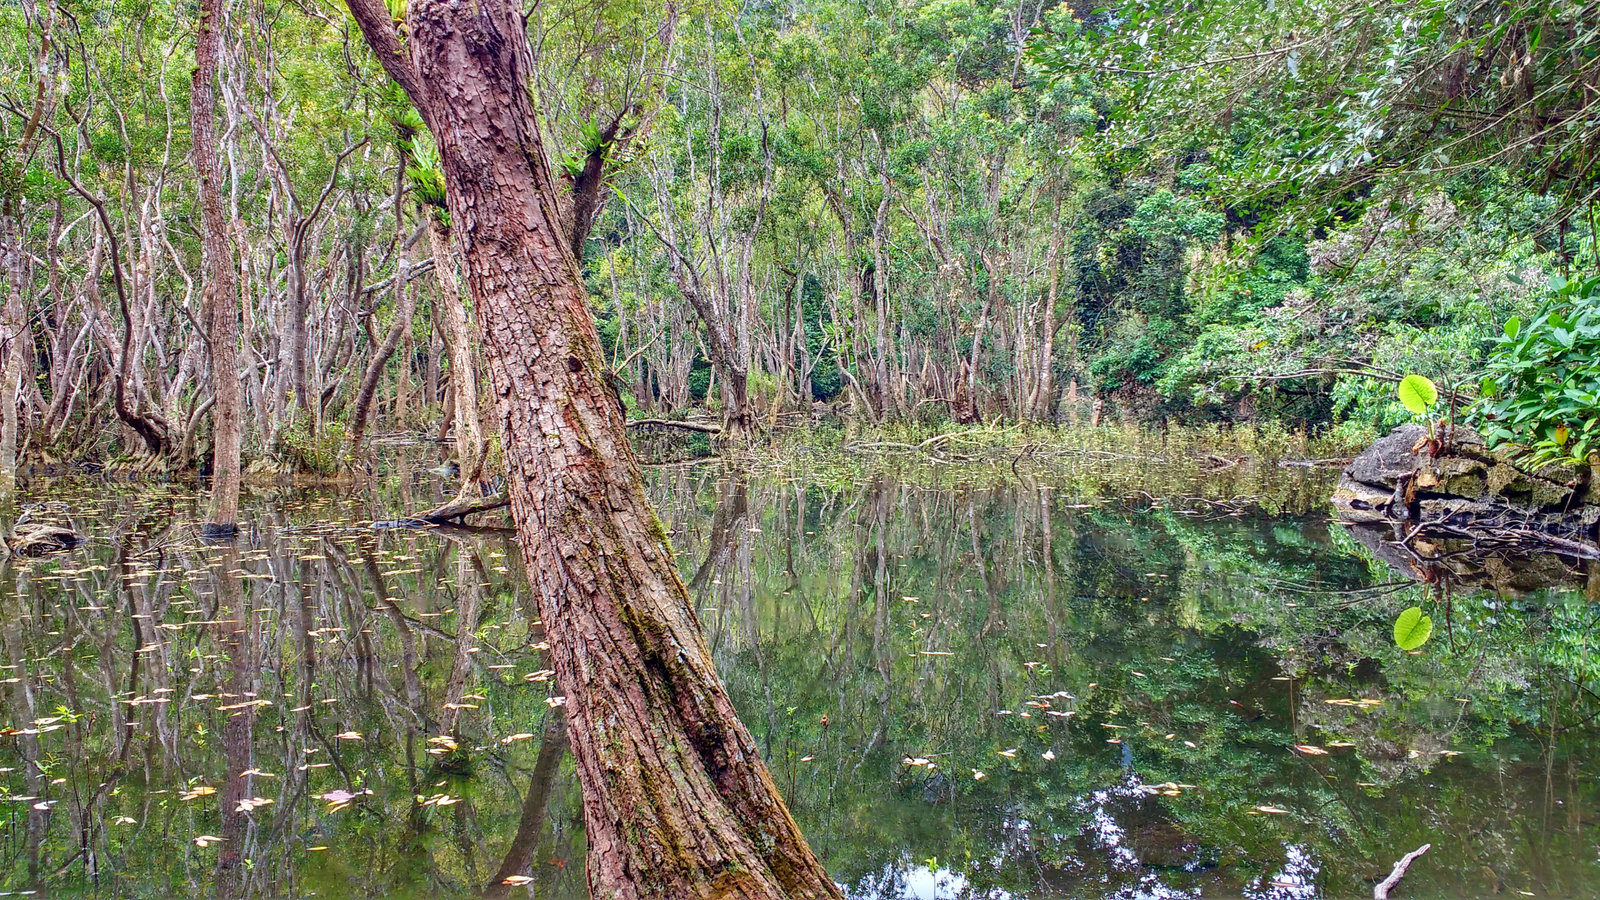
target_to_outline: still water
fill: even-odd
[[[1366,896],[1400,855],[1431,842],[1395,897],[1591,897],[1600,894],[1600,698],[1595,697],[1597,617],[1577,573],[1562,586],[1527,591],[1416,583],[1330,520],[1327,471],[1256,469],[1153,475],[1135,465],[909,470],[821,460],[754,470],[702,463],[651,469],[651,486],[723,677],[813,846],[852,898],[1294,898]],[[231,549],[196,539],[192,487],[61,480],[27,487],[33,517],[73,523],[91,542],[67,554],[5,563],[0,591],[0,890],[56,897],[585,897],[578,786],[551,717],[563,696],[543,662],[542,633],[510,534],[372,527],[442,497],[450,486],[401,466],[388,480],[358,489],[258,490],[246,499],[247,536]],[[1417,653],[1400,652],[1390,632],[1397,611],[1420,603],[1434,616],[1435,636]]]

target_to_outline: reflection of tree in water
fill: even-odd
[[[131,896],[170,896],[194,884],[217,896],[473,893],[491,880],[538,870],[549,889],[582,893],[581,828],[559,772],[561,732],[547,728],[549,683],[524,680],[541,669],[537,627],[518,604],[510,579],[515,556],[502,536],[454,543],[424,535],[309,524],[356,519],[347,505],[318,500],[250,511],[260,533],[248,548],[197,545],[160,501],[108,500],[98,519],[112,536],[82,555],[8,565],[4,641],[10,677],[4,720],[20,727],[2,750],[9,794],[39,798],[17,805],[31,813],[18,845],[35,847],[36,865],[9,866],[4,887],[89,885],[112,877]],[[458,751],[440,751],[453,733]],[[352,795],[345,807],[325,798]]]
[[[1505,622],[1485,624],[1472,640],[1412,658],[1394,648],[1386,633],[1399,598],[1319,522],[1201,514],[1166,503],[1101,503],[1080,511],[1081,498],[1037,485],[936,492],[877,478],[836,495],[784,485],[721,490],[760,513],[751,520],[756,641],[749,622],[721,622],[720,663],[743,710],[779,707],[778,733],[761,734],[803,823],[836,875],[866,896],[898,896],[919,878],[952,871],[972,897],[997,887],[1024,895],[1101,896],[1110,884],[1204,888],[1263,896],[1299,896],[1306,878],[1352,891],[1388,869],[1397,848],[1431,840],[1475,865],[1450,883],[1469,891],[1516,880],[1532,856],[1561,862],[1541,867],[1537,882],[1554,887],[1592,876],[1577,828],[1526,827],[1563,803],[1582,806],[1587,792],[1577,776],[1588,735],[1563,733],[1544,743],[1555,792],[1544,795],[1545,769],[1505,778],[1503,755],[1520,755],[1539,734],[1512,724],[1555,718],[1558,730],[1582,717],[1533,697],[1579,698],[1579,690],[1540,676],[1539,644]],[[714,528],[677,539],[698,560],[720,553]],[[1096,822],[1113,821],[1122,836],[1112,852]],[[671,496],[704,505],[710,490]],[[1171,798],[1152,787],[1188,783]],[[1438,705],[1441,692],[1473,701]],[[1052,717],[1028,702],[1056,704]]]
[[[1457,895],[1509,889],[1582,895],[1595,875],[1582,823],[1593,797],[1592,613],[1577,593],[1455,598],[1452,639],[1407,656],[1387,636],[1393,612],[1427,590],[1372,591],[1394,577],[1318,521],[1229,514],[1199,503],[1105,500],[1096,485],[999,482],[938,489],[881,475],[837,488],[703,468],[663,470],[655,490],[721,671],[807,833],[854,896],[1099,896],[1165,888],[1279,897],[1299,896],[1308,880],[1328,894],[1359,893],[1405,849],[1432,840],[1436,859],[1467,862],[1425,870],[1429,890]],[[176,496],[72,497],[98,541],[70,556],[7,563],[0,588],[4,726],[0,780],[12,800],[3,890],[49,887],[70,895],[113,882],[124,895],[518,896],[527,875],[541,897],[583,896],[582,823],[536,620],[503,535],[369,530],[370,512],[345,499],[293,494],[246,512],[257,533],[237,550],[204,546],[171,522]]]
[[[1392,527],[1367,524],[1346,524],[1349,534],[1375,558],[1383,561],[1401,577],[1447,590],[1489,590],[1504,594],[1560,586],[1586,590],[1592,598],[1600,602],[1600,561],[1547,553],[1532,553],[1524,546],[1504,545],[1485,539],[1420,535],[1418,530],[1397,523]]]

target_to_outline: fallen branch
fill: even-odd
[[[1389,892],[1397,885],[1412,863],[1423,855],[1431,848],[1431,844],[1424,844],[1418,849],[1407,854],[1396,863],[1388,877],[1374,887],[1373,894],[1374,900],[1388,900]]]
[[[509,505],[509,498],[503,490],[484,497],[455,500],[401,522],[408,524],[427,524],[442,525],[462,522],[466,516],[503,508]]]
[[[711,425],[688,421],[657,419],[640,419],[626,422],[628,428],[645,427],[657,427],[674,428],[711,434],[720,434],[722,430],[719,426]]]

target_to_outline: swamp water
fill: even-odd
[[[1239,466],[1208,476],[1125,462],[1066,469],[1034,465],[882,471],[824,459],[747,473],[713,463],[651,469],[651,486],[723,677],[806,835],[851,898],[1364,897],[1403,853],[1431,842],[1395,896],[1600,896],[1600,700],[1593,692],[1600,631],[1582,582],[1516,594],[1416,585],[1331,521],[1329,472]],[[0,890],[56,897],[584,897],[582,816],[575,778],[547,721],[562,698],[543,661],[541,630],[509,534],[371,527],[442,498],[448,487],[403,467],[370,491],[292,490],[246,497],[247,534],[233,549],[203,545],[193,534],[197,496],[187,486],[60,481],[29,486],[35,516],[73,523],[91,542],[69,553],[5,564],[0,594]],[[1435,618],[1435,635],[1418,653],[1400,652],[1390,634],[1397,611],[1420,602]]]

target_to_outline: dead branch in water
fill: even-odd
[[[1374,887],[1373,896],[1375,900],[1388,900],[1389,891],[1395,887],[1406,873],[1410,865],[1424,854],[1431,848],[1431,844],[1424,844],[1418,849],[1407,854],[1396,863],[1388,877]]]
[[[413,517],[416,522],[435,525],[459,524],[469,515],[501,509],[509,505],[509,498],[506,492],[501,491],[483,497],[453,500],[449,503]]]

